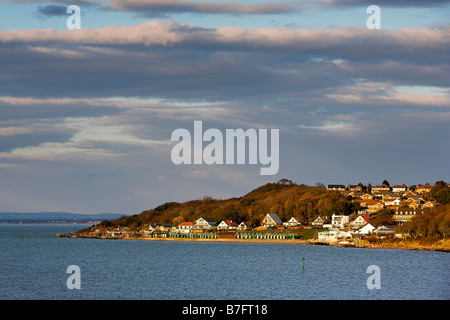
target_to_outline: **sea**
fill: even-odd
[[[280,243],[242,243],[82,239],[56,237],[56,234],[77,231],[90,225],[79,224],[0,224],[0,300],[313,300],[450,300],[450,253],[429,251],[354,248]]]

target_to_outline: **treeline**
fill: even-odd
[[[319,186],[314,187],[305,185],[298,185],[287,179],[283,179],[275,183],[269,183],[254,190],[242,197],[223,200],[219,200],[206,196],[201,199],[182,203],[170,202],[161,205],[153,209],[147,210],[139,214],[125,217],[105,223],[109,226],[115,226],[119,225],[134,228],[153,223],[174,224],[186,221],[194,222],[201,217],[207,217],[219,222],[228,219],[236,222],[249,221],[255,225],[259,225],[267,213],[277,213],[282,220],[288,220],[293,216],[302,218],[306,222],[312,221],[319,215],[329,216],[333,214],[344,214],[349,215],[359,209],[359,205],[354,203],[339,192],[329,191]]]
[[[424,210],[423,214],[418,214],[406,223],[397,227],[396,231],[415,239],[434,238],[443,238],[450,237],[450,203],[438,206],[436,208]]]
[[[450,204],[450,188],[446,182],[442,181],[437,181],[433,187],[430,192],[432,197],[439,203],[442,204]]]

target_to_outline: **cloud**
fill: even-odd
[[[251,29],[231,27],[207,28],[190,25],[182,25],[170,20],[168,21],[152,21],[133,26],[112,26],[96,29],[64,30],[58,31],[49,29],[39,30],[16,30],[0,32],[0,43],[62,43],[84,45],[104,45],[125,46],[133,45],[156,46],[194,46],[198,49],[204,48],[253,51],[262,49],[279,51],[292,50],[296,53],[313,54],[325,57],[357,58],[362,60],[391,57],[406,59],[413,57],[433,54],[436,59],[441,60],[446,59],[450,44],[447,40],[450,32],[450,26],[434,29],[420,29],[378,30],[374,32],[365,28],[348,27],[335,30],[293,30],[278,28],[269,28]]]
[[[284,14],[298,11],[300,7],[300,1],[288,2],[275,2],[253,3],[231,2],[215,2],[195,1],[173,0],[109,0],[108,8],[117,10],[133,12],[137,13],[142,16],[159,16],[167,14],[180,13],[222,14],[253,15],[278,14],[282,13]]]
[[[349,86],[340,89],[333,93],[326,96],[342,104],[364,106],[388,106],[392,108],[398,106],[407,108],[422,107],[448,108],[450,104],[450,95],[439,95],[425,94],[406,92],[400,92],[395,90],[395,86],[388,82],[384,83],[378,83],[374,82],[368,83],[357,83],[353,86]]]
[[[371,0],[320,0],[315,6],[319,8],[329,7],[333,8],[344,7],[354,7],[363,6],[367,7],[375,4],[381,7],[407,8],[416,7],[423,7],[427,8],[432,7],[439,7],[448,5],[450,2],[449,0],[431,0],[427,1],[417,0],[378,0],[375,2]]]
[[[134,213],[167,201],[180,201],[199,198],[206,194],[214,197],[239,196],[260,185],[286,176],[300,183],[315,183],[319,181],[367,182],[380,176],[407,177],[402,183],[441,180],[450,160],[448,150],[442,147],[448,141],[449,97],[448,26],[431,29],[371,30],[360,28],[345,28],[330,30],[298,30],[275,28],[248,29],[231,27],[209,28],[169,21],[149,21],[133,26],[57,31],[51,29],[0,31],[0,174],[4,185],[0,197],[6,208],[23,207],[19,200],[26,198],[40,208],[52,210],[110,210]],[[178,128],[192,130],[193,120],[204,120],[204,128],[280,128],[280,177],[260,178],[258,166],[174,166],[170,158],[172,131]],[[16,197],[6,193],[13,189]],[[428,170],[420,170],[425,162]]]
[[[53,17],[57,17],[66,16],[67,14],[67,7],[62,5],[47,5],[45,6],[39,6],[37,10],[37,13],[39,17],[47,17],[45,18]]]
[[[64,3],[67,1],[59,0],[5,0],[12,3],[19,3],[17,4],[24,3],[55,3],[59,4]],[[66,6],[73,5],[98,5],[102,3],[102,0],[70,0],[70,3]]]
[[[0,112],[2,116],[0,123],[14,120],[39,119],[62,119],[70,117],[96,117],[117,114],[123,112],[117,105],[101,101],[89,99],[63,98],[40,98],[22,97],[0,96]]]
[[[204,110],[212,111],[214,107],[207,103],[226,102],[225,110],[239,109],[232,102],[251,99],[255,105],[283,102],[287,105],[300,100],[302,105],[317,106],[317,102],[343,104],[343,96],[361,95],[341,88],[354,88],[355,83],[386,83],[391,86],[406,85],[424,85],[442,87],[450,85],[447,53],[450,49],[448,39],[449,27],[434,29],[407,29],[376,32],[361,28],[345,28],[333,30],[289,30],[277,28],[250,29],[229,27],[209,28],[181,24],[170,21],[153,21],[126,27],[111,26],[106,28],[56,31],[51,29],[0,31],[0,69],[0,97],[46,99],[96,99],[96,104],[73,100],[71,109],[66,102],[60,109],[53,102],[38,108],[24,107],[22,115],[53,109],[56,114],[75,109],[78,101],[80,113],[118,111],[117,104],[98,102],[99,98],[124,97],[122,104],[134,104],[134,97],[167,100],[194,101],[193,107],[199,114]],[[18,110],[0,105],[6,113],[19,116]],[[165,108],[175,113],[187,110],[170,104]],[[442,105],[442,98],[433,98],[428,102]],[[393,101],[393,92],[380,92]],[[397,96],[394,100],[407,102],[406,96]],[[202,108],[196,105],[201,101],[208,104]]]

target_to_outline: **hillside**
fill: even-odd
[[[269,183],[258,188],[241,197],[222,200],[217,200],[206,196],[199,200],[194,200],[182,203],[172,202],[165,203],[153,209],[147,210],[135,215],[120,218],[112,221],[102,222],[102,224],[109,226],[126,226],[132,228],[137,228],[141,226],[155,223],[174,224],[186,221],[194,221],[201,217],[213,218],[216,222],[228,219],[236,222],[249,221],[258,226],[268,212],[275,212],[283,220],[288,220],[293,216],[300,217],[306,221],[311,221],[319,215],[350,214],[357,210],[357,206],[339,192],[328,191],[324,188],[293,184],[290,180],[283,179],[276,183]]]

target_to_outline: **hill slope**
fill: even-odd
[[[194,200],[182,203],[170,202],[161,205],[153,209],[147,210],[135,215],[124,217],[107,223],[111,226],[126,226],[134,228],[153,223],[177,223],[185,221],[194,221],[201,217],[209,217],[219,222],[228,219],[236,222],[249,221],[255,224],[259,224],[267,213],[272,212],[277,213],[282,220],[287,220],[294,216],[299,217],[307,221],[311,221],[319,215],[350,214],[357,209],[356,205],[338,192],[328,191],[322,188],[284,182],[269,183],[258,188],[241,197],[222,200],[218,200],[206,197],[200,200]]]

